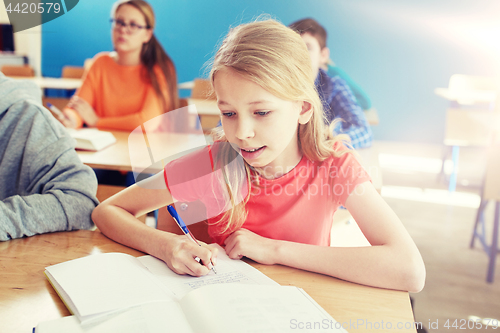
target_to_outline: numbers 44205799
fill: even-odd
[[[61,9],[61,5],[58,3],[17,3],[13,9],[10,2],[6,9],[7,13],[11,13],[13,12],[21,14],[33,14],[37,13],[41,14],[45,12],[46,13],[59,13]]]
[[[443,326],[447,329],[462,329],[466,330],[475,329],[495,329],[499,328],[499,321],[495,319],[481,319],[475,320],[467,319],[469,320],[463,319],[457,319],[453,320],[447,319]]]

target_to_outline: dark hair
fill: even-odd
[[[309,33],[310,34],[317,39],[321,49],[326,48],[327,33],[323,26],[322,26],[315,20],[311,18],[308,18],[300,20],[294,22],[289,25],[290,28],[296,31],[301,35],[305,33]]]
[[[160,97],[165,112],[179,108],[179,103],[176,72],[173,62],[156,38],[154,34],[148,42],[143,44],[140,57],[141,62],[146,68],[148,77],[156,93]],[[123,5],[130,5],[136,8],[144,15],[148,29],[154,29],[155,25],[155,17],[152,7],[146,1],[140,0],[122,0],[115,4],[115,8],[113,14]],[[162,72],[166,82],[169,99],[167,104],[166,96],[161,90],[155,70],[157,64]]]

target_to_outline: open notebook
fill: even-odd
[[[37,326],[34,333],[61,333],[72,332],[79,333],[142,332],[211,333],[280,332],[295,332],[300,328],[313,328],[313,332],[346,332],[342,329],[337,329],[340,325],[300,288],[290,286],[252,285],[237,284],[223,285],[218,284],[203,287],[190,292],[178,301],[163,301],[147,303],[136,306],[94,324],[82,326],[74,316],[59,319],[42,323]]]
[[[102,131],[92,128],[86,128],[82,129],[67,129],[71,137],[76,140],[75,148],[80,150],[97,151],[101,150],[115,143],[116,139],[112,133],[106,131]]]
[[[163,332],[167,330],[174,332],[198,332],[295,331],[298,326],[307,323],[314,323],[329,332],[336,332],[334,319],[300,288],[280,285],[253,267],[239,260],[230,260],[222,249],[217,258],[217,275],[212,272],[202,277],[181,276],[171,271],[165,263],[151,256],[135,258],[129,255],[120,253],[110,253],[94,255],[47,267],[45,274],[68,308],[75,315],[42,323],[37,326],[35,332],[39,333],[52,332],[81,332],[94,333],[118,331],[123,332]]]

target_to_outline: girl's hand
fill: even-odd
[[[89,103],[83,99],[78,96],[73,96],[70,100],[67,106],[75,110],[81,117],[86,124],[90,127],[96,127],[97,122],[100,118],[96,115],[95,111]]]
[[[57,119],[67,128],[70,128],[75,129],[76,127],[76,120],[73,118],[77,115],[73,115],[65,109],[65,110],[62,111],[63,115],[62,117],[58,117]]]
[[[165,257],[160,259],[164,260],[171,270],[178,274],[182,275],[186,274],[194,276],[202,276],[208,274],[212,266],[210,262],[216,263],[216,257],[218,252],[217,248],[209,246],[202,242],[198,242],[203,246],[200,246],[190,240],[184,235],[173,235],[173,238],[168,240],[166,248],[162,253],[165,253]],[[199,262],[194,259],[197,257],[202,261]]]
[[[225,239],[225,251],[231,259],[240,259],[244,256],[262,264],[276,264],[275,255],[277,248],[277,241],[272,239],[266,238],[256,234],[246,229],[242,228],[237,230]]]

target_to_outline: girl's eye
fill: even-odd
[[[221,113],[222,115],[223,116],[228,118],[231,117],[235,115],[235,112],[223,112]]]
[[[256,111],[255,114],[261,116],[265,116],[269,114],[271,112],[269,111]]]

